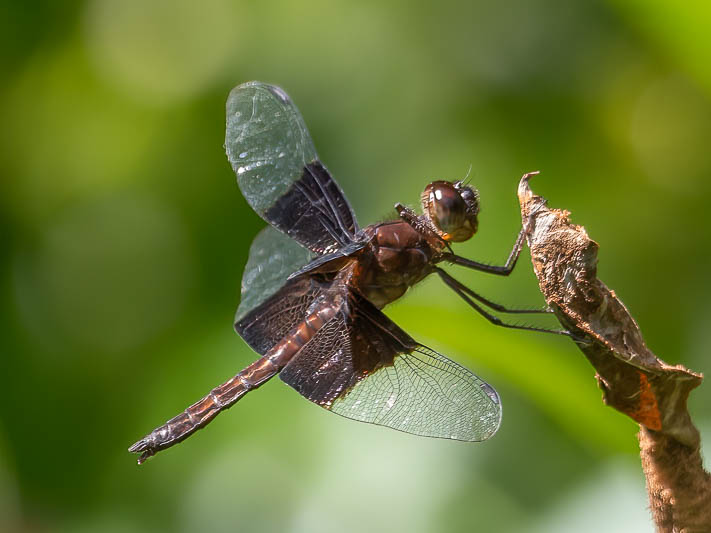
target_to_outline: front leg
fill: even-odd
[[[488,305],[490,301],[484,299],[472,291],[450,276],[442,269],[436,268],[435,271],[447,285],[451,288],[474,309],[490,322],[495,325],[505,328],[517,329],[557,334],[571,337],[578,340],[572,332],[565,330],[557,330],[517,324],[506,323],[496,316],[488,312],[472,300],[470,295]]]
[[[459,265],[481,271],[503,276],[507,276],[511,274],[515,266],[521,251],[524,240],[528,232],[527,226],[523,226],[504,266],[490,265],[478,262],[458,256],[452,253],[443,253],[439,261],[447,261],[453,264]]]
[[[427,236],[434,233],[431,227],[428,226],[424,220],[420,217],[410,208],[398,202],[395,205],[395,209],[400,217],[418,232]]]
[[[554,313],[550,307],[539,309],[522,309],[510,308],[494,302],[482,296],[454,278],[445,271],[438,267],[434,267],[434,272],[438,274],[445,283],[456,291],[461,296],[465,299],[465,295],[471,297],[492,309],[500,312],[514,314],[544,314]]]
[[[413,210],[400,203],[396,203],[395,208],[401,218],[406,222],[425,238],[433,247],[440,250],[445,247],[449,250],[449,253],[453,255],[453,253],[449,243],[440,236],[430,222],[423,217],[418,216]]]

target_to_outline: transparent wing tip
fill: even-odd
[[[480,385],[481,390],[485,393],[495,407],[489,414],[489,416],[495,419],[493,424],[489,423],[489,430],[478,439],[477,440],[482,441],[487,440],[494,436],[498,431],[501,425],[503,415],[501,401],[499,394],[492,386],[483,381]]]
[[[285,104],[287,104],[291,102],[290,98],[284,90],[277,86],[270,85],[264,84],[264,87],[268,90]]]
[[[236,94],[247,88],[251,88],[259,90],[261,89],[267,91],[280,100],[284,104],[291,104],[291,99],[283,89],[275,85],[271,85],[260,81],[250,81],[241,84],[233,88],[231,92]]]
[[[482,382],[480,386],[486,395],[497,405],[501,405],[500,397],[496,390],[491,386],[488,383]]]

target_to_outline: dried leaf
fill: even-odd
[[[672,366],[657,358],[647,347],[637,324],[624,305],[608,287],[596,277],[598,243],[589,238],[584,228],[571,223],[567,211],[548,208],[545,199],[532,193],[528,181],[533,174],[526,174],[521,180],[518,193],[524,223],[528,228],[527,241],[531,251],[533,266],[542,292],[564,327],[585,340],[577,344],[595,368],[605,403],[626,414],[645,427],[673,437],[683,444],[697,449],[699,443],[699,435],[689,416],[686,405],[688,393],[702,382],[702,375],[688,370],[680,365]]]

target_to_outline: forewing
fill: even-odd
[[[468,370],[434,351],[417,343],[369,302],[355,293],[351,293],[341,311],[318,331],[310,341],[283,369],[279,377],[308,399],[342,416],[419,435],[470,441],[487,440],[497,431],[501,420],[501,405],[498,395],[493,388]]]
[[[318,159],[312,140],[298,110],[285,92],[278,87],[258,82],[250,82],[234,88],[228,97],[225,148],[243,195],[252,208],[266,221],[318,254],[330,252],[352,242],[358,227],[353,211],[338,185]]]

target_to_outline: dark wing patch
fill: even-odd
[[[338,314],[320,329],[309,342],[286,366],[280,374],[281,379],[308,399],[325,407],[329,407],[336,398],[343,395],[361,380],[382,366],[391,364],[396,355],[409,347],[413,347],[417,345],[410,337],[391,322],[391,327],[364,318],[364,312],[378,313],[384,317],[368,300],[344,286],[342,290],[346,293],[343,305]]]
[[[238,334],[258,353],[263,355],[284,337],[307,316],[307,310],[317,296],[322,292],[323,288],[317,281],[310,277],[304,276],[287,281],[282,288],[236,322],[234,326]]]
[[[343,319],[343,315],[339,314],[322,327],[306,345],[285,367],[280,374],[281,379],[311,401],[323,406],[327,406],[346,389],[351,387],[357,378],[351,359],[351,345]]]
[[[315,161],[307,164],[301,178],[265,212],[264,218],[277,228],[316,253],[325,254],[352,243],[357,227],[354,215],[341,190],[320,161]]]

